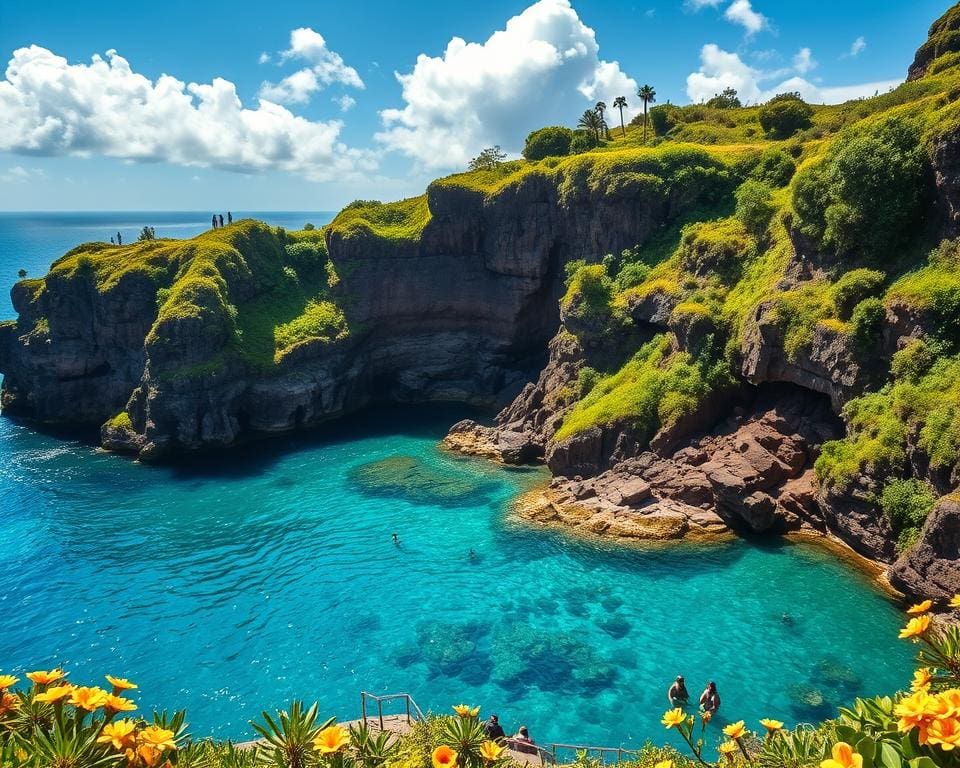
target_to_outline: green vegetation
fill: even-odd
[[[672,353],[669,337],[662,333],[642,347],[626,365],[618,371],[595,382],[586,396],[578,402],[564,420],[555,437],[560,441],[594,426],[622,424],[632,427],[648,440],[661,428],[672,426],[684,416],[693,412],[711,392],[729,382],[729,375],[724,363],[713,363],[708,359],[694,359],[688,352]]]
[[[524,158],[529,161],[537,161],[548,157],[569,155],[570,151],[570,146],[575,133],[569,128],[558,126],[542,128],[533,132],[528,135],[523,152]]]
[[[348,238],[367,235],[391,242],[416,242],[430,219],[430,212],[425,195],[390,203],[358,200],[346,206],[327,227],[332,234]]]
[[[936,496],[926,484],[916,478],[891,480],[884,486],[879,502],[881,508],[897,535],[897,551],[902,552],[909,548],[917,539],[921,529],[936,501]]]
[[[277,357],[281,358],[295,346],[308,341],[330,341],[339,340],[347,336],[347,325],[342,311],[332,301],[319,301],[311,300],[302,314],[289,322],[278,326],[273,330]]]
[[[775,96],[760,109],[758,115],[759,122],[764,131],[773,139],[784,139],[812,126],[813,108],[801,99],[799,93],[783,93]]]

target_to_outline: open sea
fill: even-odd
[[[629,747],[672,738],[659,724],[672,678],[683,673],[694,700],[708,680],[716,680],[724,705],[706,733],[711,741],[730,720],[776,717],[791,725],[829,717],[854,697],[895,691],[911,679],[911,646],[896,639],[901,613],[864,577],[819,548],[766,542],[643,550],[577,542],[511,521],[508,505],[516,495],[547,479],[543,469],[511,470],[442,453],[436,445],[450,424],[471,413],[453,406],[375,409],[306,434],[282,437],[180,465],[148,466],[102,452],[75,436],[51,435],[0,417],[0,673],[17,673],[64,664],[75,683],[100,684],[105,673],[137,681],[140,710],[186,708],[193,735],[252,739],[249,720],[298,698],[321,702],[321,715],[358,718],[361,692],[410,692],[422,709],[443,712],[462,701],[498,713],[508,732],[526,723],[534,740]],[[7,290],[21,267],[37,277],[68,248],[121,230],[125,240],[147,223],[161,236],[187,237],[208,227],[209,213],[71,213],[67,214],[0,214],[0,318],[12,316]],[[292,228],[329,221],[329,213],[236,213]]]

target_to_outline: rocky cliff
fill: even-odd
[[[951,47],[955,8],[933,27],[904,87],[872,99],[811,110],[810,126],[786,140],[764,136],[756,109],[664,108],[653,147],[635,130],[581,155],[500,164],[435,181],[423,196],[393,203],[357,200],[322,231],[285,232],[248,220],[187,240],[79,246],[54,264],[45,279],[22,281],[12,290],[18,320],[0,326],[3,413],[41,421],[99,424],[104,446],[152,459],[189,449],[229,445],[248,437],[309,426],[377,401],[453,400],[502,409],[490,427],[466,421],[452,427],[446,446],[509,463],[545,461],[555,478],[549,489],[520,505],[529,519],[598,535],[637,539],[721,538],[740,532],[830,535],[890,569],[895,585],[914,595],[960,591],[955,493],[960,478],[960,239],[960,62]]]

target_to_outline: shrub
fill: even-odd
[[[638,262],[625,264],[616,275],[614,282],[615,287],[617,291],[621,292],[640,285],[646,280],[650,273],[650,267],[645,264]]]
[[[552,156],[564,156],[570,154],[570,146],[575,134],[570,128],[558,126],[552,126],[539,129],[530,133],[527,137],[522,156],[529,161],[537,161]]]
[[[656,136],[665,136],[679,121],[679,117],[680,109],[673,105],[667,104],[663,104],[652,107],[649,111],[649,119]]]
[[[612,297],[612,281],[601,264],[594,265],[580,265],[569,277],[567,291],[561,302],[562,309],[571,317],[581,320],[604,320],[610,315],[610,301]]]
[[[155,231],[155,227],[144,226],[138,236],[138,242],[147,241],[151,241],[156,239]]]
[[[584,397],[591,391],[601,378],[601,373],[588,366],[581,369],[578,375],[577,390],[580,398]]]
[[[902,119],[891,119],[865,132],[861,129],[855,134],[843,135],[820,164],[805,169],[796,180],[793,193],[793,204],[798,217],[797,228],[816,242],[821,249],[831,249],[840,255],[850,254],[876,258],[891,251],[904,240],[919,219],[924,192],[924,157],[918,124]]]
[[[753,177],[757,180],[768,184],[773,187],[782,187],[788,185],[796,170],[796,163],[787,152],[777,148],[768,148],[761,155],[758,163],[753,171]]]
[[[936,497],[929,487],[918,479],[893,479],[885,485],[879,501],[880,506],[898,537],[897,551],[901,552],[913,543],[934,505]]]
[[[310,240],[285,244],[284,249],[287,262],[299,273],[308,273],[323,268],[327,259],[326,247],[322,241],[314,241]]]
[[[915,339],[893,354],[891,362],[891,373],[895,379],[902,380],[915,383],[930,370],[937,357],[936,351],[928,343],[921,339]]]
[[[682,269],[700,277],[704,277],[712,274],[728,281],[734,280],[739,273],[743,264],[754,256],[756,251],[756,244],[741,222],[736,217],[718,221],[697,223],[684,228],[678,253]]]
[[[797,132],[809,128],[812,123],[813,109],[801,99],[799,93],[784,93],[775,96],[760,109],[758,117],[762,128],[771,138],[780,139],[788,138]]]
[[[833,295],[838,317],[842,320],[846,321],[850,319],[855,307],[866,298],[881,296],[885,277],[884,272],[862,268],[848,271],[834,284]]]
[[[501,149],[499,145],[483,149],[478,155],[470,160],[468,166],[468,171],[486,170],[490,170],[495,168],[507,159],[507,155]]]
[[[886,315],[886,311],[881,300],[872,296],[860,302],[853,311],[851,319],[851,334],[855,347],[861,352],[866,352],[873,348],[881,332]]]
[[[736,192],[736,214],[749,233],[759,239],[764,235],[776,210],[773,200],[772,191],[768,185],[762,182],[751,179],[743,183]]]
[[[580,154],[588,151],[598,146],[598,141],[595,134],[591,131],[583,130],[575,130],[569,147],[569,154]]]
[[[332,301],[310,301],[300,316],[287,323],[277,326],[274,330],[275,348],[280,356],[286,350],[302,342],[316,340],[327,342],[337,340],[346,336],[348,332],[344,314]]]
[[[303,230],[306,231],[311,231],[315,230],[315,225],[309,222],[308,222],[304,225]]]
[[[730,86],[707,101],[705,107],[717,109],[725,109],[740,108],[742,104],[735,89]]]

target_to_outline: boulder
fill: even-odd
[[[921,531],[918,541],[898,559],[890,569],[890,580],[892,585],[910,597],[917,600],[930,598],[940,602],[960,593],[960,496],[946,496],[940,500],[929,516]]]

